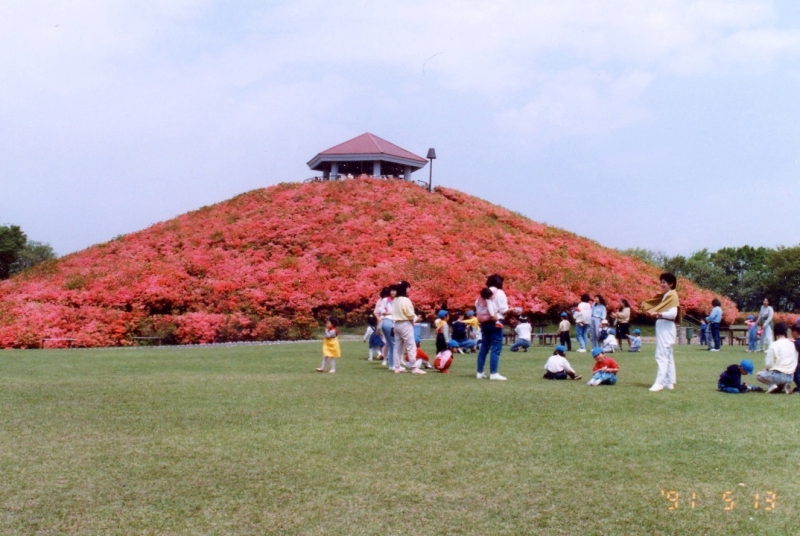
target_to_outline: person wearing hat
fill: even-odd
[[[615,335],[615,328],[610,328],[607,335],[604,340],[602,348],[604,353],[613,353],[619,349],[619,345]]]
[[[596,347],[592,349],[592,355],[595,360],[595,364],[592,371],[593,375],[591,380],[586,384],[590,386],[607,385],[614,385],[617,381],[617,374],[619,370],[619,365],[611,358],[605,355],[600,347]]]
[[[628,335],[629,346],[630,345],[628,352],[640,352],[642,343],[641,336],[640,338],[641,333],[640,329],[636,328],[632,331],[632,335]]]
[[[442,309],[438,311],[436,320],[433,322],[436,329],[436,350],[437,354],[448,349],[447,342],[450,338],[449,333],[449,326],[448,322],[449,314],[447,310]]]
[[[751,314],[747,316],[746,324],[748,327],[747,331],[747,335],[748,347],[747,352],[753,353],[756,352],[758,340],[758,324],[756,320],[754,315]]]
[[[565,346],[567,351],[572,351],[571,344],[571,339],[570,334],[571,324],[568,319],[568,315],[566,312],[562,312],[560,316],[561,316],[561,320],[558,327],[559,333],[559,341],[561,345]]]
[[[559,344],[555,347],[553,356],[549,357],[544,367],[545,371],[543,378],[550,380],[566,380],[568,376],[573,380],[579,380],[583,377],[576,374],[565,356],[567,350],[565,346]]]
[[[753,374],[754,366],[750,359],[743,359],[740,364],[732,364],[726,368],[726,370],[720,374],[718,382],[718,390],[725,393],[735,394],[744,393],[751,391],[763,391],[762,387],[754,386],[749,386],[745,383],[741,381],[742,375]]]

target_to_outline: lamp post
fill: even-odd
[[[436,159],[436,153],[434,148],[429,148],[427,155],[427,159],[431,160],[430,161],[429,176],[429,192],[432,192],[432,173],[433,159]]]

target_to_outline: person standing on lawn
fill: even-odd
[[[791,387],[798,360],[798,353],[793,342],[787,338],[788,328],[785,323],[779,322],[774,326],[775,341],[770,345],[765,358],[765,369],[757,373],[756,380],[769,385],[766,392],[771,393],[777,392],[782,389],[787,395],[792,393]]]
[[[571,345],[571,341],[570,332],[571,325],[568,319],[568,315],[566,312],[562,312],[560,316],[561,316],[561,320],[559,324],[559,341],[561,345],[565,346],[567,351],[572,351]]]
[[[620,351],[622,348],[622,341],[628,339],[631,313],[630,303],[626,299],[622,299],[617,312],[611,314],[616,322],[615,326],[617,339],[620,341]],[[628,340],[629,348],[630,350],[630,340]]]
[[[403,363],[403,356],[407,354],[408,362],[412,368],[412,374],[426,374],[421,368],[422,360],[417,358],[416,351],[416,344],[414,338],[414,323],[416,316],[414,305],[408,297],[409,282],[401,281],[393,287],[396,289],[396,296],[393,302],[393,312],[392,316],[396,340],[394,350],[394,373],[406,372]]]
[[[590,334],[593,347],[598,347],[602,346],[602,342],[600,335],[603,320],[607,320],[607,312],[606,303],[602,295],[598,294],[595,295],[593,304],[591,310],[591,329]]]
[[[721,302],[715,298],[712,301],[713,308],[706,320],[709,326],[709,330],[714,347],[709,350],[717,352],[720,351],[721,342],[720,333],[720,325],[722,318]]]
[[[587,335],[591,325],[592,317],[592,307],[590,303],[591,299],[590,295],[587,292],[581,295],[581,301],[577,307],[577,313],[575,314],[576,326],[576,336],[579,346],[578,353],[587,352],[586,347],[588,343],[587,339]]]
[[[490,374],[489,379],[503,381],[507,378],[499,374],[499,362],[503,344],[503,322],[504,316],[508,311],[508,301],[503,289],[504,278],[498,274],[492,274],[487,279],[485,288],[492,293],[491,298],[486,299],[489,311],[495,316],[495,320],[481,320],[480,311],[478,320],[481,321],[481,333],[482,337],[481,347],[477,357],[477,378],[482,379],[486,378],[484,371],[485,362],[487,355],[491,350],[490,361]],[[476,303],[476,310],[481,308],[478,301]],[[483,300],[484,290],[478,300]]]
[[[773,342],[773,330],[772,326],[774,311],[770,304],[769,299],[765,298],[759,313],[758,322],[762,327],[762,332],[759,345],[761,351],[766,351]]]
[[[680,323],[679,312],[679,299],[676,290],[677,278],[671,273],[663,273],[660,277],[661,292],[653,298],[642,303],[641,308],[643,312],[656,319],[656,346],[655,359],[658,367],[656,379],[649,391],[656,392],[666,389],[672,390],[676,381],[676,373],[673,350],[677,335],[676,322]]]
[[[381,291],[379,300],[375,308],[374,313],[378,321],[379,331],[385,343],[383,350],[383,365],[388,365],[391,370],[395,365],[393,361],[395,340],[393,329],[394,324],[392,320],[392,305],[395,291],[390,287],[384,287]]]

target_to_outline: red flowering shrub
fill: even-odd
[[[86,346],[131,344],[134,336],[160,336],[169,342],[180,343],[308,337],[318,330],[319,322],[332,313],[353,324],[371,311],[381,287],[400,279],[412,281],[411,298],[417,306],[429,313],[442,306],[470,308],[487,275],[496,271],[507,277],[505,286],[511,305],[535,313],[550,313],[567,308],[585,292],[604,294],[612,307],[626,297],[638,312],[638,303],[658,292],[658,269],[563,230],[544,225],[458,191],[440,188],[434,194],[408,182],[367,179],[307,184],[285,184],[246,193],[211,207],[207,207],[40,266],[0,284],[0,347],[37,347],[44,337],[73,337]],[[715,295],[682,280],[678,289],[682,304],[694,315],[703,315]],[[738,313],[731,301],[722,298],[725,322],[732,322]]]

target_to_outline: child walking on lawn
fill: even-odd
[[[733,364],[727,367],[725,371],[721,373],[718,382],[718,390],[727,393],[734,394],[745,393],[751,391],[763,391],[762,387],[754,386],[749,386],[741,380],[742,375],[752,374],[754,369],[752,361],[748,359],[743,359],[739,365]]]
[[[341,356],[338,338],[338,330],[337,328],[338,322],[336,318],[331,316],[326,323],[323,344],[323,357],[321,367],[316,369],[317,372],[325,372],[326,364],[329,363],[330,367],[329,373],[336,373],[335,359]]]
[[[559,331],[559,340],[560,344],[565,346],[567,351],[572,351],[571,344],[571,340],[570,333],[571,325],[568,319],[568,315],[566,312],[562,312],[560,316],[561,316],[561,320],[558,327]]]
[[[368,326],[365,334],[363,340],[369,344],[369,354],[368,361],[373,361],[373,354],[380,357],[384,343],[377,331],[377,319],[371,315],[368,319]]]
[[[607,385],[614,385],[617,381],[617,374],[619,370],[619,365],[612,358],[605,356],[600,347],[594,347],[592,352],[595,362],[592,379],[586,384],[590,386]]]

